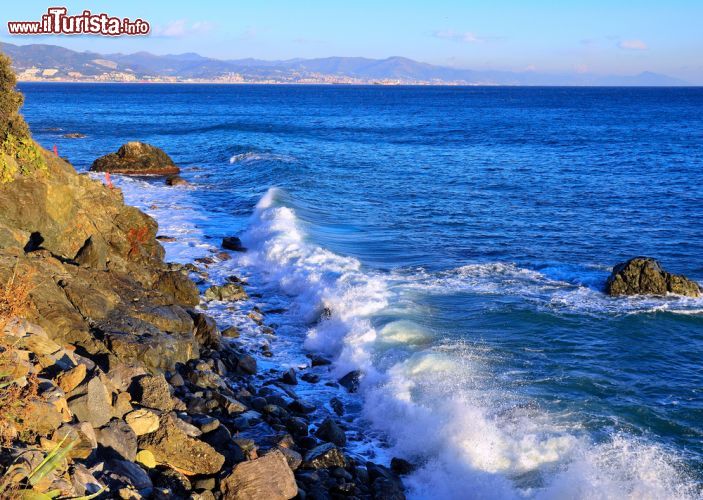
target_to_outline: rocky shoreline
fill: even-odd
[[[37,395],[31,406],[32,419],[20,422],[35,438],[26,441],[19,430],[8,449],[5,475],[19,464],[29,471],[56,447],[72,446],[45,481],[46,492],[58,489],[66,497],[88,495],[104,489],[103,496],[122,498],[404,498],[402,485],[396,473],[378,464],[360,463],[344,453],[345,432],[331,416],[315,421],[315,407],[294,393],[298,374],[291,368],[275,373],[258,374],[256,359],[236,339],[236,329],[228,328],[223,336],[215,321],[196,307],[205,300],[235,301],[247,298],[245,286],[234,276],[230,282],[208,288],[201,297],[187,273],[202,268],[163,263],[163,250],[155,238],[156,224],[144,214],[123,204],[120,192],[74,173],[68,164],[44,152],[51,171],[47,178],[19,179],[0,188],[4,194],[0,209],[0,225],[6,237],[0,250],[0,282],[8,283],[17,269],[31,278],[27,320],[10,319],[3,333],[14,340],[12,353],[21,356],[24,377],[36,377]],[[52,219],[49,213],[12,213],[29,191],[39,207],[61,206],[73,208],[64,220]],[[310,367],[330,363],[322,358],[311,357]],[[60,186],[69,186],[57,200],[51,196]],[[99,229],[94,234],[81,234],[81,227]],[[24,485],[21,474],[14,479],[15,486]],[[260,310],[249,311],[262,322]]]
[[[37,158],[5,150],[1,159],[20,163],[0,185],[0,392],[0,445],[0,496],[12,498],[219,498],[248,499],[405,498],[398,472],[410,470],[407,463],[395,459],[394,470],[375,463],[362,462],[344,451],[347,440],[343,423],[336,418],[345,411],[340,403],[332,416],[296,394],[297,376],[315,378],[313,374],[283,367],[261,373],[247,343],[238,340],[236,328],[221,329],[204,311],[207,300],[241,301],[247,297],[246,284],[235,277],[204,291],[203,296],[188,275],[202,267],[166,263],[154,219],[125,204],[120,190],[76,173],[70,164],[35,145],[27,135],[23,140],[37,150]],[[312,356],[307,368],[329,365],[329,360]],[[235,240],[227,240],[223,251],[244,251]],[[263,321],[263,312],[254,309],[245,314]],[[14,80],[0,92],[13,92]],[[18,121],[18,104],[9,116]],[[34,162],[42,168],[25,168]]]

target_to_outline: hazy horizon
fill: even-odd
[[[364,1],[349,5],[335,5],[319,2],[290,5],[283,2],[270,2],[265,5],[239,5],[216,1],[176,6],[158,1],[147,4],[128,0],[117,6],[98,1],[88,5],[71,1],[63,3],[70,15],[80,14],[84,9],[120,17],[141,18],[151,23],[151,35],[138,37],[63,36],[49,35],[14,36],[7,33],[7,21],[37,21],[51,4],[13,4],[5,6],[4,25],[0,41],[20,45],[41,43],[106,54],[144,51],[159,55],[195,52],[202,56],[223,60],[252,58],[271,61],[333,57],[358,57],[381,59],[397,56],[438,66],[485,71],[491,70],[553,74],[634,75],[646,72],[660,73],[696,85],[703,84],[703,63],[698,55],[703,51],[703,38],[699,33],[698,19],[703,16],[703,4],[679,0],[665,5],[641,0],[628,6],[614,6],[600,0],[583,5],[552,5],[542,0],[528,5],[514,1],[466,4],[454,1],[443,1],[431,6],[392,2],[380,6]]]

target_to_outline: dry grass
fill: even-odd
[[[4,329],[13,318],[24,317],[28,314],[30,307],[29,296],[32,288],[31,284],[32,272],[21,272],[16,265],[11,277],[0,291],[0,446],[7,447],[20,435],[29,435],[32,431],[25,425],[28,409],[37,397],[37,383],[36,376],[27,373],[27,366],[22,360],[15,347],[14,338],[5,334]]]
[[[30,310],[30,303],[29,298],[32,288],[31,282],[34,272],[21,269],[16,265],[10,278],[0,291],[0,333],[13,318],[21,318],[26,317]]]

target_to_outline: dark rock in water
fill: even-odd
[[[232,338],[238,338],[240,335],[239,329],[235,326],[231,326],[221,331],[221,333],[223,337]]]
[[[361,376],[362,372],[358,370],[353,371],[348,373],[339,380],[339,384],[346,388],[350,393],[354,393],[358,391]]]
[[[317,437],[324,441],[330,442],[340,447],[346,445],[346,434],[335,421],[327,417],[319,427],[315,433]]]
[[[281,380],[283,383],[291,385],[297,385],[298,383],[296,373],[294,368],[291,368],[282,374]]]
[[[68,133],[63,135],[62,137],[65,138],[74,139],[78,139],[87,137],[86,135],[81,133],[74,132],[72,133]]]
[[[406,475],[412,473],[416,468],[413,464],[401,458],[395,457],[391,459],[391,469],[395,474],[402,475]]]
[[[178,175],[172,175],[168,177],[167,177],[164,183],[168,186],[173,186],[188,185],[188,182],[183,178]]]
[[[674,275],[663,270],[658,261],[649,257],[636,257],[615,266],[606,284],[606,293],[611,296],[634,295],[665,295],[669,293],[693,297],[701,297],[701,287],[695,282],[682,275]]]
[[[251,375],[255,374],[257,370],[257,366],[256,359],[249,355],[244,355],[239,358],[237,365],[237,370]]]
[[[102,451],[105,455],[126,460],[133,462],[135,460],[137,452],[137,436],[129,425],[122,420],[114,419],[107,425],[96,432],[97,443],[102,447]]]
[[[298,417],[290,417],[286,422],[286,427],[294,437],[303,437],[308,435],[308,424],[306,420],[302,418]]]
[[[118,173],[130,175],[177,175],[180,171],[171,158],[161,149],[145,143],[135,141],[127,143],[120,147],[117,153],[111,153],[95,160],[90,169],[92,171]]]
[[[366,465],[373,495],[374,498],[389,500],[405,500],[402,483],[398,476],[389,469],[383,466],[369,462],[368,461]]]
[[[343,402],[339,399],[335,397],[334,397],[330,399],[330,405],[334,412],[339,416],[345,415],[344,414],[344,407]]]
[[[260,458],[240,463],[234,466],[230,474],[223,478],[220,485],[223,498],[239,500],[267,499],[272,500],[279,500],[290,499],[298,495],[298,488],[292,471],[284,455],[278,450],[273,450]]]
[[[242,244],[240,238],[232,236],[223,238],[222,243],[222,247],[225,249],[234,251],[243,252],[247,250]]]
[[[314,354],[307,356],[310,358],[312,367],[323,366],[329,365],[332,363],[331,360],[315,354]]]
[[[221,334],[214,319],[204,314],[196,312],[189,312],[194,321],[195,330],[194,334],[196,339],[199,343],[202,346],[214,349],[219,349],[221,344]]]
[[[314,384],[320,381],[320,376],[316,374],[310,373],[304,373],[301,377],[302,380],[306,382]]]
[[[315,406],[312,405],[298,399],[296,399],[288,405],[288,409],[291,411],[302,414],[309,414],[315,412]]]
[[[341,451],[332,443],[326,443],[316,447],[308,452],[305,456],[303,467],[309,469],[323,469],[335,467],[346,467],[347,463],[346,459]]]

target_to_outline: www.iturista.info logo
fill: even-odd
[[[40,21],[11,21],[7,23],[9,34],[16,35],[61,34],[70,35],[87,34],[111,36],[133,35],[131,36],[147,35],[150,31],[150,26],[148,22],[138,18],[134,20],[127,18],[112,17],[105,13],[95,14],[88,10],[84,10],[81,14],[68,16],[67,7],[49,7],[46,14],[42,15]]]

